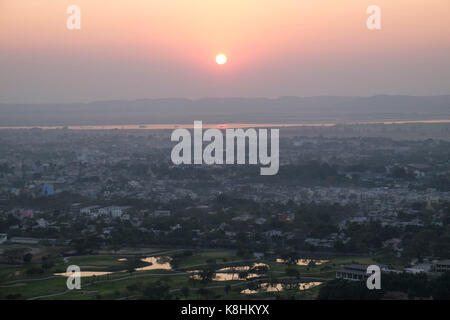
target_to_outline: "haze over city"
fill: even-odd
[[[307,300],[414,300],[403,312],[417,306],[426,312],[435,311],[417,300],[450,300],[450,0],[0,0],[0,300],[110,300],[107,307],[94,308],[102,312],[117,307],[126,313],[142,311],[180,320],[190,316],[241,319],[251,316],[279,319],[306,314]],[[148,301],[128,307],[114,300],[172,300],[167,303]],[[11,304],[14,316],[27,309],[40,314],[38,302],[30,309]],[[369,310],[383,320],[390,313],[377,305]],[[339,303],[339,313],[362,317],[351,308]],[[42,314],[62,315],[45,305]],[[321,305],[313,304],[314,316],[322,312]]]

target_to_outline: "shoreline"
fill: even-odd
[[[407,124],[441,124],[450,123],[450,119],[445,119],[443,120],[412,120],[378,121],[345,122],[327,123],[295,123],[291,124],[287,123],[283,124],[279,123],[235,123],[213,124],[203,124],[204,128],[230,129],[245,128],[275,128],[304,127],[332,127],[340,125],[384,125]],[[28,130],[32,129],[51,130],[172,130],[180,128],[191,129],[195,128],[193,124],[143,124],[121,125],[84,125],[80,126],[76,125],[62,126],[0,126],[0,130]]]

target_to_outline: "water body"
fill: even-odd
[[[255,264],[244,266],[238,266],[226,267],[218,269],[211,280],[216,281],[223,281],[244,280],[254,278],[261,276],[261,274],[253,272],[248,273],[246,272],[251,271],[257,268],[265,268],[269,269],[269,265],[262,263],[253,263]],[[199,281],[201,278],[199,274],[202,271],[198,270],[192,270],[188,273],[195,273],[190,277]],[[245,277],[240,277],[244,271],[245,273]]]
[[[158,257],[147,257],[140,260],[149,264],[150,265],[142,267],[134,269],[136,271],[160,270],[171,270],[172,268],[170,264],[171,258],[167,256],[162,256]],[[83,277],[101,276],[111,274],[114,272],[108,272],[86,271],[80,271],[80,276]],[[54,273],[54,275],[68,277],[74,274],[72,273]],[[126,258],[121,258],[117,260],[120,262],[125,262],[129,260]],[[126,272],[126,270],[118,271],[119,272]]]
[[[255,278],[260,276],[260,274],[252,273],[248,273],[245,278],[241,278],[239,277],[239,273],[215,273],[213,278],[211,279],[214,281],[233,281],[250,279]],[[201,279],[200,275],[196,274],[193,275],[189,277],[197,280],[201,280]],[[194,270],[196,271],[188,271],[192,273],[196,272],[199,272],[199,270]]]
[[[309,266],[310,264],[313,265],[320,265],[325,263],[329,261],[330,260],[326,260],[308,259],[298,259],[295,264],[301,266]],[[279,263],[287,263],[287,261],[282,259],[277,259],[276,262]]]
[[[160,256],[162,257],[148,257],[140,260],[143,262],[149,263],[150,265],[144,267],[136,268],[135,271],[139,271],[158,270],[172,270],[172,265],[171,267],[170,261],[173,260],[169,257],[165,256]]]
[[[219,129],[238,128],[264,128],[303,127],[332,127],[338,125],[349,125],[382,124],[386,125],[401,124],[427,124],[450,123],[450,119],[448,120],[422,120],[400,121],[380,121],[358,122],[320,123],[299,123],[291,124],[269,123],[237,123],[215,124],[203,124],[203,129],[215,128]],[[32,129],[53,130],[57,129],[80,130],[173,130],[179,128],[193,129],[194,127],[193,123],[191,124],[147,124],[125,125],[100,125],[78,126],[0,126],[0,129]]]
[[[268,269],[269,269],[269,265],[268,265],[264,263],[255,263],[252,265],[247,266],[243,266],[227,267],[216,270],[219,272],[235,272],[248,271],[251,269],[257,268],[260,267],[264,267]]]
[[[280,292],[285,290],[285,285],[281,284],[270,285],[269,283],[262,283],[259,289],[255,290],[246,289],[241,291],[241,294],[254,294],[268,292]],[[323,282],[304,282],[306,283],[301,283],[297,284],[298,290],[301,291],[307,290],[320,285]]]
[[[86,277],[101,276],[105,275],[112,274],[112,272],[105,272],[87,271],[80,271],[80,277]],[[54,273],[54,275],[60,276],[69,277],[74,275],[74,273]]]

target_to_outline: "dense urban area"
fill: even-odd
[[[177,299],[225,298],[246,299],[251,297],[297,299],[450,299],[450,123],[410,123],[292,127],[280,129],[280,169],[276,176],[261,176],[256,165],[174,165],[170,160],[171,149],[170,130],[141,130],[4,129],[0,131],[0,299],[72,298],[77,299]],[[65,273],[68,265],[79,265],[84,273],[81,290],[67,291]],[[378,264],[382,271],[382,290],[367,290],[365,282],[367,265]]]

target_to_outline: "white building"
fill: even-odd
[[[93,215],[98,213],[98,209],[101,207],[97,205],[93,205],[95,206],[90,206],[80,209],[80,213],[82,214]]]
[[[114,218],[119,218],[131,208],[132,207],[126,206],[109,206],[105,207],[95,206],[88,206],[90,207],[82,208],[79,213],[86,214],[92,217],[105,216],[110,216]]]
[[[99,209],[98,211],[99,215],[108,215],[114,218],[118,218],[122,217],[122,215],[128,211],[131,207],[127,206],[107,206],[109,207],[104,207]]]

